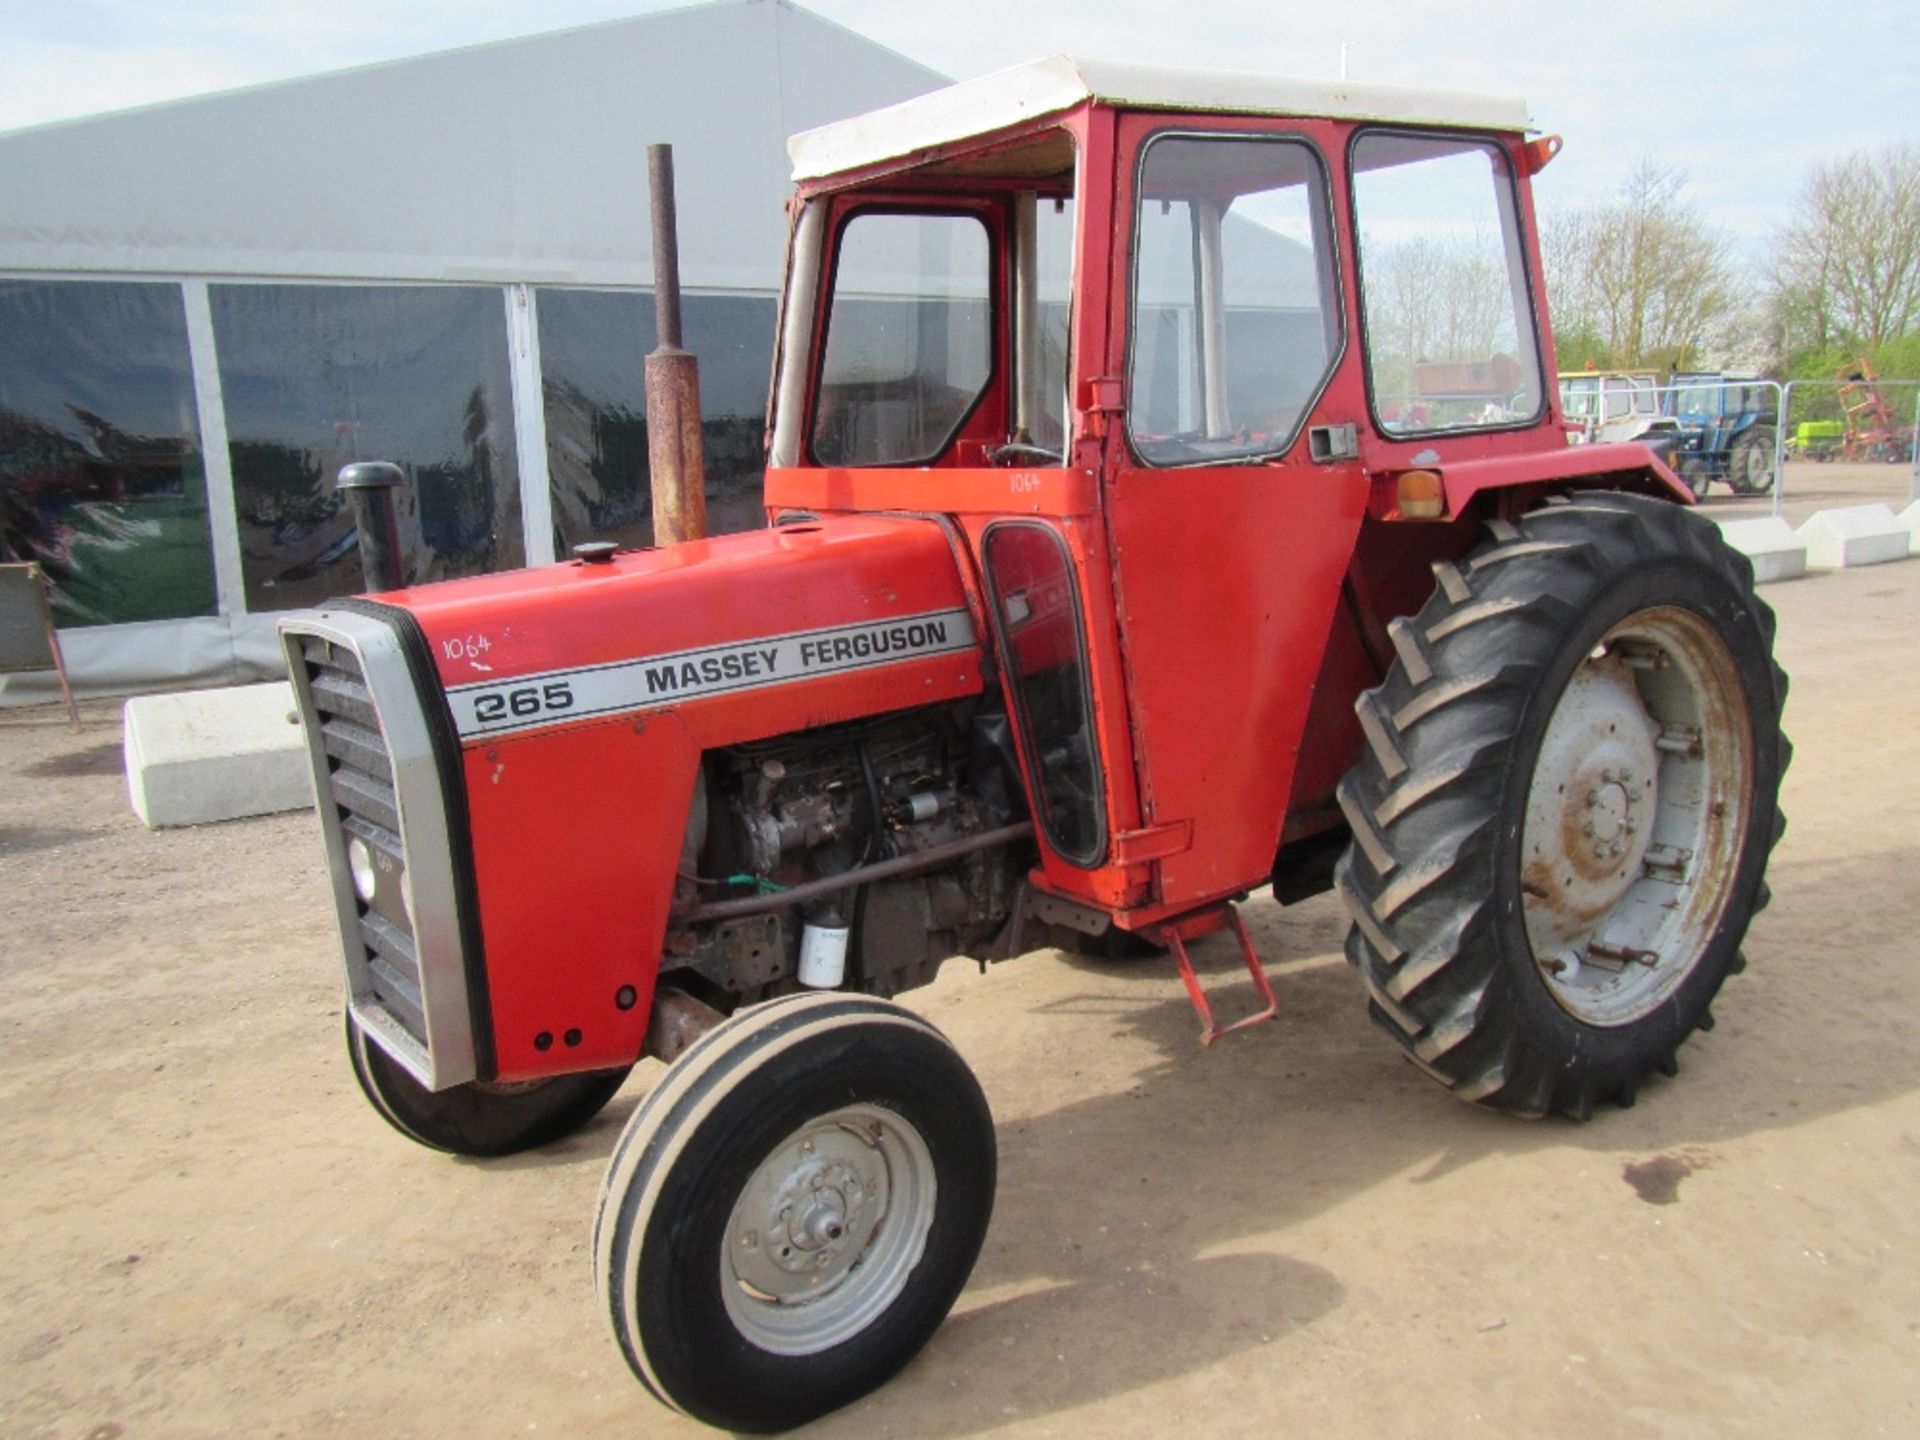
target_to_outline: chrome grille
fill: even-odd
[[[367,998],[380,1006],[424,1047],[429,1039],[416,934],[405,896],[406,860],[393,762],[361,663],[351,649],[320,637],[299,636],[299,651],[327,768],[322,823],[337,830],[337,853],[352,854],[355,840],[363,844],[374,875],[374,893],[369,901],[354,893],[355,928],[368,983]]]

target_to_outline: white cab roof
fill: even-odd
[[[830,176],[1009,127],[1093,100],[1130,108],[1238,114],[1263,114],[1442,125],[1495,131],[1526,131],[1531,125],[1522,98],[1291,76],[1178,68],[1056,55],[948,87],[883,109],[795,135],[787,142],[795,181]]]

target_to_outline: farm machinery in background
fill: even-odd
[[[1673,468],[1696,497],[1704,496],[1712,483],[1719,481],[1741,496],[1763,495],[1772,490],[1777,478],[1776,442],[1780,416],[1773,389],[1756,376],[1713,372],[1676,372],[1663,398],[1663,412],[1674,420],[1679,431],[1673,455]]]
[[[1885,395],[1881,378],[1864,357],[1838,370],[1834,384],[1835,401],[1840,417],[1797,421],[1787,442],[1788,457],[1824,463],[1829,461],[1902,463],[1915,460],[1914,423],[1911,414],[1902,417]],[[1911,381],[1890,382],[1911,387]]]
[[[1052,58],[795,138],[789,257],[770,396],[765,529],[713,538],[656,513],[657,550],[584,544],[563,564],[411,587],[392,536],[390,474],[355,471],[372,593],[280,622],[312,762],[345,967],[347,1058],[372,1108],[421,1145],[474,1156],[526,1151],[586,1126],[644,1056],[667,1062],[625,1124],[603,1184],[591,1246],[600,1307],[626,1366],[662,1402],[715,1425],[761,1431],[802,1424],[882,1384],[934,1334],[970,1276],[993,1208],[997,1138],[981,1086],[945,1036],[895,999],[961,955],[987,966],[1037,948],[1137,940],[1166,953],[1212,1040],[1220,1034],[1188,947],[1214,935],[1247,966],[1258,1021],[1278,1008],[1237,906],[1263,886],[1284,904],[1335,890],[1352,920],[1345,947],[1372,1018],[1407,1060],[1463,1101],[1518,1115],[1582,1118],[1658,1083],[1734,972],[1778,834],[1785,684],[1751,570],[1643,442],[1570,444],[1557,395],[1530,184],[1560,141],[1532,135],[1520,100]],[[1457,325],[1446,287],[1396,286],[1418,255],[1396,238],[1476,233],[1505,279],[1494,324]],[[1717,410],[1694,453],[1751,488],[1762,472],[1733,460],[1767,423]],[[649,422],[650,435],[698,437],[684,412]],[[697,509],[694,473],[655,508]]]
[[[1914,458],[1913,424],[1898,417],[1881,389],[1879,377],[1866,359],[1862,358],[1837,372],[1838,396],[1843,418],[1838,458],[1847,461],[1911,462]]]
[[[1649,371],[1589,371],[1561,373],[1557,378],[1570,439],[1576,444],[1639,441],[1670,467],[1681,435],[1678,420],[1662,411],[1659,376]]]

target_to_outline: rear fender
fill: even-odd
[[[1488,510],[1483,496],[1517,490],[1560,491],[1577,487],[1634,491],[1690,505],[1694,502],[1691,492],[1646,444],[1636,441],[1586,445],[1462,461],[1439,466],[1448,515],[1458,517]],[[1392,502],[1393,480],[1376,480],[1376,500],[1383,486]]]

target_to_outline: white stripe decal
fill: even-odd
[[[463,738],[504,733],[586,717],[669,705],[971,649],[975,639],[968,610],[958,608],[760,638],[602,665],[560,670],[449,688],[447,696],[458,731]]]

